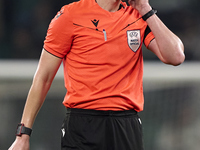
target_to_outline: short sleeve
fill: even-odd
[[[147,26],[145,31],[144,38],[144,43],[147,48],[148,46],[153,39],[155,38],[149,27]]]
[[[44,43],[44,49],[50,53],[60,58],[64,58],[65,56],[69,51],[71,47],[73,36],[73,23],[70,15],[68,10],[66,6],[65,6],[61,8],[61,9],[57,14],[52,20],[49,26],[46,37]]]

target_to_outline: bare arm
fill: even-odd
[[[33,82],[28,95],[24,109],[21,121],[27,127],[32,128],[33,124],[38,112],[40,109],[44,101],[50,87],[53,80],[62,61],[62,59],[56,57],[50,54],[46,51],[43,49],[37,70],[34,77]],[[28,150],[29,148],[29,136],[27,135],[22,135],[21,137],[17,137],[15,141],[9,150]]]
[[[175,65],[179,65],[180,64],[184,61],[185,57],[184,52],[184,47],[182,41],[172,32],[167,28],[164,24],[157,16],[158,15],[154,15],[152,16],[146,20],[147,23],[153,33],[155,37],[155,39],[151,41],[151,42],[148,47],[152,52],[156,54],[161,61],[167,64]],[[152,9],[150,5],[149,4],[148,0],[129,0],[131,6],[138,10],[139,12],[142,16],[144,15]]]
[[[62,59],[56,57],[48,53],[47,51],[43,50],[41,56],[36,73],[35,74],[32,85],[29,92],[24,110],[21,122],[25,124],[25,126],[31,128],[33,124],[35,118],[44,101],[48,91],[59,67],[62,61]]]

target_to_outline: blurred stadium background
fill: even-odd
[[[144,85],[145,107],[144,111],[140,113],[143,123],[145,150],[199,150],[200,144],[200,46],[200,21],[199,17],[200,11],[199,7],[200,5],[200,0],[172,0],[168,1],[164,0],[150,0],[151,5],[158,10],[158,15],[169,28],[181,38],[185,46],[186,61],[181,65],[176,67],[163,64],[151,53],[144,48],[143,50],[144,56]],[[43,43],[49,23],[56,13],[62,6],[71,2],[70,0],[20,0],[16,1],[12,0],[0,0],[0,123],[0,150],[6,150],[15,139],[15,131],[17,123],[20,121],[26,97],[31,84],[34,73],[36,69]],[[31,150],[60,150],[60,129],[65,113],[65,109],[62,105],[62,101],[66,91],[63,83],[62,66],[55,79],[34,125],[31,140]]]

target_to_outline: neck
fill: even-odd
[[[96,1],[100,7],[110,12],[114,12],[118,10],[120,5],[121,0],[96,0]]]

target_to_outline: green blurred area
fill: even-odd
[[[142,119],[144,140],[145,150],[199,150],[200,145],[199,141],[200,137],[200,111],[199,107],[200,101],[199,102],[200,94],[200,80],[190,82],[186,81],[184,82],[164,81],[149,80],[144,82],[144,88],[145,104],[144,111],[139,113]],[[61,128],[62,122],[66,113],[65,108],[62,104],[63,99],[66,91],[63,84],[63,80],[59,79],[54,81],[44,104],[37,117],[33,127],[33,132],[31,138],[31,150],[59,150],[60,148]],[[11,145],[15,138],[15,132],[17,123],[19,123],[25,102],[26,97],[29,88],[31,84],[31,80],[27,79],[20,79],[16,80],[0,80],[0,118],[1,122],[0,127],[0,149],[2,150],[7,149]]]

